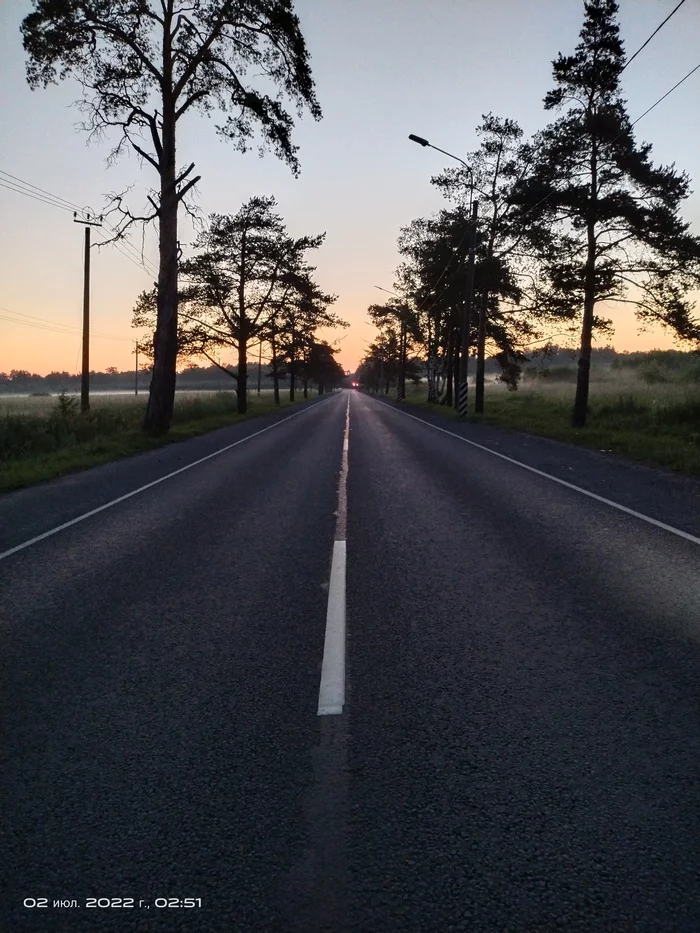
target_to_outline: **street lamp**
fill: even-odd
[[[407,335],[407,313],[408,309],[406,305],[402,305],[400,312],[401,329],[400,342],[400,364],[399,377],[397,389],[397,401],[402,401],[405,399],[406,377]],[[402,301],[401,297],[384,288],[375,285],[374,287],[385,292]]]
[[[470,178],[470,198],[469,203],[470,225],[470,239],[467,268],[467,287],[466,300],[462,309],[461,332],[461,342],[457,412],[460,420],[466,419],[467,413],[468,391],[468,360],[473,298],[478,206],[478,202],[473,200],[474,188],[474,181],[473,172],[470,166],[460,158],[431,144],[428,140],[410,133],[409,139],[424,147],[430,147],[459,162],[468,170]]]
[[[474,183],[473,172],[470,166],[463,160],[459,157],[435,146],[425,139],[414,134],[409,134],[408,139],[424,147],[429,147],[434,149],[461,163],[469,173],[470,179],[470,195],[469,210],[471,214],[474,189]]]

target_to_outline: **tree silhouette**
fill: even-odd
[[[72,76],[82,87],[81,109],[87,114],[86,130],[99,134],[116,128],[120,136],[111,158],[129,146],[158,173],[158,186],[148,197],[150,208],[147,214],[134,215],[125,206],[122,194],[115,197],[114,207],[120,214],[119,236],[134,222],[159,221],[159,264],[153,374],[144,428],[157,434],[168,430],[172,416],[176,373],[178,310],[178,209],[189,190],[196,184],[195,163],[177,165],[177,129],[181,120],[194,109],[207,116],[219,110],[227,117],[216,131],[245,152],[258,130],[266,144],[298,174],[299,165],[291,137],[293,119],[285,108],[285,98],[293,102],[299,115],[305,106],[317,119],[322,115],[315,96],[307,50],[291,0],[32,0],[34,9],[23,21],[22,32],[28,58],[27,77],[33,89]],[[262,78],[262,91],[251,82]]]
[[[545,109],[564,112],[537,137],[537,161],[534,173],[517,188],[513,198],[524,219],[553,223],[559,232],[555,245],[542,253],[552,291],[550,302],[571,319],[583,309],[576,393],[571,423],[577,428],[586,425],[592,340],[595,330],[610,330],[610,323],[595,313],[602,301],[632,304],[640,320],[658,322],[672,329],[682,339],[700,339],[700,325],[687,294],[700,285],[700,240],[680,217],[680,206],[689,194],[689,178],[670,167],[656,166],[650,161],[651,144],[637,144],[619,87],[625,59],[617,21],[618,5],[614,0],[587,0],[579,43],[572,56],[559,55],[553,64],[555,87],[544,99]]]
[[[297,334],[302,333],[302,315],[307,333],[314,327],[344,324],[326,310],[336,297],[322,293],[313,280],[314,269],[305,260],[306,253],[322,246],[324,235],[293,238],[288,234],[282,217],[275,212],[276,202],[273,197],[252,197],[233,215],[211,215],[208,227],[196,239],[194,256],[182,263],[183,283],[180,295],[181,310],[176,347],[180,360],[202,356],[236,381],[238,413],[247,412],[248,350],[251,340],[262,340],[272,348],[273,374],[281,375],[290,321],[297,324]],[[133,326],[150,326],[155,315],[155,293],[143,293],[134,311]],[[218,357],[222,349],[234,350],[238,365],[233,369],[221,364]],[[278,385],[276,380],[275,389],[278,402]]]

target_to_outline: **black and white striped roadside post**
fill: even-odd
[[[466,420],[468,408],[468,364],[472,311],[477,227],[478,201],[473,201],[470,222],[470,239],[467,266],[467,290],[466,299],[463,305],[461,327],[461,345],[457,405],[457,412],[459,420]]]

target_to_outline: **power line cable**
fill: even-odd
[[[696,72],[700,69],[700,63],[693,68],[676,84],[635,120],[631,125],[632,128],[642,119],[652,111]],[[538,202],[524,215],[523,220],[530,214],[534,213],[537,208],[551,197],[556,192],[552,191],[544,197]],[[416,310],[420,311],[430,311],[435,305],[446,289],[443,289],[430,306],[426,308],[425,303]],[[446,273],[454,257],[451,257],[443,271],[434,286],[435,289]],[[617,141],[627,130],[623,130],[613,139],[611,144]],[[681,2],[661,25],[659,30],[670,17],[682,4]],[[455,252],[460,248],[466,235],[466,232],[458,245]],[[652,35],[645,45],[654,37]],[[633,57],[636,57],[637,52]],[[639,51],[644,47],[643,45]]]
[[[4,170],[0,170],[0,175],[12,180],[7,183],[4,178],[0,178],[0,186],[15,192],[66,211],[80,211],[84,209],[75,203],[54,194]],[[143,258],[138,250],[126,238],[118,241],[101,241],[106,245],[114,245],[120,253],[119,245],[125,250],[131,250],[137,259],[132,256],[133,260],[151,274],[156,274],[153,264]],[[110,232],[117,233],[117,228],[108,223],[104,224]],[[126,255],[123,251],[121,255]]]
[[[101,241],[96,241],[95,245],[100,246],[112,246],[125,258],[150,275],[157,275],[157,271],[153,265],[147,260],[143,261],[126,252],[123,248],[126,244],[117,241],[103,240]]]
[[[72,329],[64,328],[60,325],[55,327],[0,314],[0,319],[14,324],[18,324],[31,327],[48,332],[69,336],[76,336],[81,332],[76,328]],[[90,335],[96,339],[104,339],[112,341],[116,341],[134,343],[130,338],[117,337],[96,332],[94,332]]]
[[[61,322],[48,320],[20,312],[16,312],[6,308],[0,307],[3,319],[22,324],[41,327],[45,329],[51,329],[57,332],[68,333],[79,332],[79,329],[73,325],[65,324]],[[22,320],[23,318],[29,320]]]
[[[0,186],[35,200],[68,212],[83,211],[81,207],[74,202],[69,201],[4,170],[0,170]],[[81,333],[80,329],[53,321],[49,321],[20,313],[20,316],[31,320],[22,320],[17,317],[15,312],[0,308],[13,316],[0,315],[0,320],[31,327],[53,333],[71,336]],[[110,245],[125,258],[151,276],[158,275],[155,268],[127,239],[98,241],[95,245]],[[93,330],[92,335],[94,338],[133,343],[131,338],[111,336]],[[104,224],[110,232],[117,233],[117,229],[108,223]]]
[[[5,176],[22,185],[48,196],[55,201],[61,201],[73,209],[82,210],[80,206],[72,202],[62,198],[46,190],[34,185],[3,170],[0,170],[0,175]]]
[[[17,324],[21,324],[25,326],[29,326],[38,329],[59,334],[63,334],[69,336],[75,336],[77,332],[72,330],[64,329],[61,327],[52,327],[45,325],[28,321],[24,321],[16,318],[1,314],[0,315],[0,320],[2,320]]]
[[[643,44],[627,61],[621,70],[620,75],[628,66],[652,40],[663,27],[685,2],[685,0],[681,0],[678,4],[649,37]]]
[[[631,124],[634,126],[645,116],[653,110],[674,91],[684,83],[691,76],[700,69],[700,63],[693,68],[682,79],[660,98],[638,118]],[[617,139],[622,133],[615,138]]]
[[[6,183],[2,180],[0,180],[0,186],[16,193],[18,193],[35,200],[58,208],[72,213],[73,209],[62,204],[56,201],[53,201],[39,195],[23,190],[16,186]]]
[[[676,84],[635,120],[631,125],[632,128],[642,119],[652,111],[696,72],[700,69],[700,63],[693,68]],[[536,209],[552,197],[556,191],[551,191],[526,212],[522,219],[525,220],[530,215],[534,213]],[[445,290],[444,287],[442,291],[430,306],[426,308],[427,298],[416,311],[431,311]],[[454,256],[449,261],[433,287],[436,288],[439,283],[447,272]],[[618,140],[626,132],[625,128],[612,140],[611,144]],[[681,2],[661,25],[659,29],[682,4]],[[458,245],[455,252],[460,248],[468,231],[467,231]]]
[[[0,318],[15,323],[21,324],[68,335],[74,335],[77,333],[81,333],[81,329],[75,326],[42,318],[22,312],[11,311],[10,309],[0,306],[0,312],[6,312],[0,315]],[[134,342],[129,338],[123,337],[119,337],[95,331],[92,335],[101,339],[106,339],[119,341]],[[29,320],[21,320],[21,318],[26,318]]]
[[[62,327],[71,327],[74,325],[62,324],[64,323],[42,318],[35,315],[28,314],[24,312],[20,312],[0,306],[0,312],[4,312],[4,313],[28,318],[40,322]]]
[[[668,91],[634,121],[629,128],[635,127],[639,121],[653,110],[690,77],[700,69],[700,62]],[[555,194],[557,189],[553,189],[523,215],[522,220],[524,220],[538,208],[542,204],[548,200]],[[627,132],[627,127],[618,133],[611,141],[609,145],[613,144],[622,136]]]
[[[110,245],[114,245],[117,250],[121,251],[120,247],[126,250],[131,249],[131,254],[123,253],[131,258],[143,269],[151,275],[158,276],[158,271],[155,265],[148,259],[140,254],[139,251],[125,240],[112,241]]]

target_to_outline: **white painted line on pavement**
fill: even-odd
[[[345,637],[346,615],[345,596],[346,574],[346,540],[334,540],[326,623],[326,627],[318,707],[318,715],[337,715],[342,713],[345,697]]]
[[[168,474],[127,493],[54,528],[0,553],[0,560],[4,559],[64,530],[147,490],[173,477],[190,469],[274,428],[295,417],[312,409],[321,403],[316,404],[296,412],[250,435],[224,447]]]
[[[336,528],[331,567],[321,679],[319,691],[318,715],[338,715],[342,713],[345,700],[346,609],[346,546],[347,492],[350,394],[348,395],[338,496]]]
[[[386,403],[382,403],[393,410],[434,429],[441,432],[528,471],[618,510],[700,546],[700,538],[682,530],[676,528],[658,520],[564,480],[521,462],[424,420]]]

